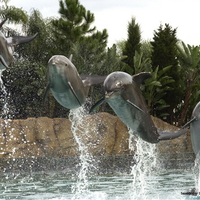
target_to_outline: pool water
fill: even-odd
[[[79,183],[78,177],[60,172],[37,173],[27,174],[3,174],[0,178],[0,199],[11,199],[44,200],[50,199],[59,200],[74,200],[78,199],[83,200],[90,200],[88,199],[97,200],[120,200],[143,199],[175,199],[200,199],[198,196],[194,196],[182,195],[181,192],[190,191],[194,186],[194,180],[192,171],[188,170],[160,170],[160,171],[151,175],[146,177],[146,184],[147,186],[145,194],[137,195],[133,184],[133,177],[129,174],[121,174],[101,176],[93,176],[88,178],[87,183],[87,187],[83,187],[81,190],[77,190],[77,186]]]

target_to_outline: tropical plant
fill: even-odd
[[[150,72],[152,69],[151,62],[150,58],[143,59],[144,55],[143,52],[139,53],[136,50],[134,58],[134,66],[135,66],[134,68],[135,74],[142,72]]]
[[[191,115],[191,112],[195,105],[199,100],[200,94],[199,90],[200,90],[199,86],[200,82],[200,46],[193,46],[187,45],[183,42],[179,42],[178,44],[177,42],[178,58],[180,63],[182,76],[181,75],[184,93],[184,94],[182,106],[181,118],[179,124],[179,125],[183,125],[188,119],[187,118],[187,114]]]
[[[171,90],[172,90],[172,86],[171,83],[175,82],[172,78],[165,74],[170,70],[172,66],[167,66],[163,68],[160,70],[158,65],[156,69],[152,67],[150,58],[146,56],[144,59],[144,55],[142,50],[139,54],[136,50],[134,58],[135,70],[134,68],[135,73],[146,72],[150,72],[152,75],[152,77],[146,80],[144,86],[142,89],[144,93],[144,96],[147,102],[147,104],[151,114],[158,117],[163,117],[161,118],[168,116],[168,115],[169,114],[162,111],[170,105],[166,103],[164,99],[166,94]]]
[[[158,65],[156,69],[151,71],[152,76],[153,77],[146,80],[145,83],[144,95],[147,102],[148,108],[150,109],[150,113],[154,116],[156,116],[162,118],[167,116],[169,114],[162,111],[169,106],[171,106],[165,102],[164,98],[167,92],[171,90],[170,84],[174,82],[174,80],[170,77],[166,75],[167,71],[173,66],[168,66],[160,70]]]

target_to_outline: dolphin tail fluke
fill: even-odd
[[[89,112],[90,113],[94,112],[95,109],[104,103],[105,99],[106,98],[104,98],[100,99],[95,105],[93,105]]]
[[[31,41],[36,37],[38,33],[34,34],[36,35],[30,36],[14,36],[10,38],[7,39],[9,44],[16,45],[26,43]]]
[[[188,132],[188,130],[186,129],[181,129],[181,130],[174,132],[160,131],[158,131],[159,135],[160,135],[158,139],[161,140],[169,140],[177,138],[182,135]]]

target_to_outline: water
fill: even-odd
[[[159,168],[159,165],[157,159],[156,146],[155,144],[151,144],[146,142],[139,137],[133,131],[129,130],[129,149],[136,153],[134,153],[134,159],[136,164],[132,166],[132,170],[131,173],[133,181],[132,184],[131,196],[134,196],[135,199],[146,199],[146,195],[149,193],[148,188],[152,187],[152,190],[154,186],[151,182],[149,186],[149,184],[147,179],[149,175],[151,175],[155,170]]]
[[[194,176],[195,184],[196,192],[200,193],[200,153],[198,153],[196,157],[193,170],[194,172]]]
[[[51,172],[46,173],[37,173],[29,175],[11,174],[4,174],[0,176],[0,199],[10,199],[45,200],[49,199],[56,200],[69,200],[74,199],[75,194],[72,189],[76,184],[78,180],[77,176],[61,173]],[[158,199],[163,200],[180,199],[184,200],[191,199],[200,199],[200,197],[187,196],[181,195],[181,193],[189,190],[194,187],[194,183],[193,176],[192,172],[188,170],[160,170],[162,171],[156,172],[150,176],[146,177],[147,185],[153,185],[154,187],[147,188],[146,194],[145,198],[153,200]],[[132,194],[132,184],[133,180],[131,174],[117,174],[119,175],[105,176],[94,176],[89,179],[89,185],[87,190],[83,193],[78,198],[82,200],[99,200],[97,199],[106,200],[127,200],[136,199]]]
[[[72,191],[75,195],[73,196],[73,200],[79,199],[83,196],[85,192],[87,192],[89,187],[89,183],[88,179],[90,175],[89,174],[90,169],[93,167],[93,157],[90,153],[88,147],[89,149],[89,145],[87,143],[88,130],[87,126],[85,126],[87,122],[83,121],[83,118],[86,112],[84,108],[85,107],[81,107],[77,109],[70,110],[69,118],[72,123],[71,128],[72,132],[77,143],[79,148],[80,154],[80,169],[76,183],[72,187]]]

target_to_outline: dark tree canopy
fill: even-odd
[[[161,68],[171,65],[175,67],[178,65],[177,53],[176,46],[177,41],[178,41],[176,37],[176,29],[172,29],[172,28],[169,24],[165,24],[165,26],[164,28],[161,24],[157,31],[154,31],[154,35],[153,40],[151,43],[153,48],[152,57],[152,65],[154,69],[158,66]]]
[[[125,42],[125,47],[123,51],[123,55],[127,56],[123,61],[127,64],[133,69],[132,72],[133,73],[135,72],[134,67],[134,61],[135,51],[139,52],[140,50],[140,46],[141,46],[140,42],[141,38],[141,34],[139,25],[135,22],[135,18],[132,18],[128,25],[128,38]]]

